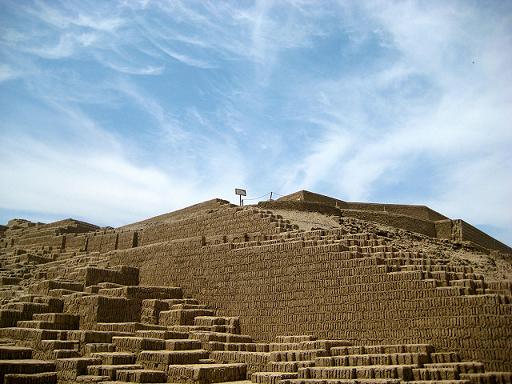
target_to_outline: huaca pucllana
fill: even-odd
[[[461,220],[453,220],[424,206],[352,203],[302,190],[277,200],[239,207],[218,198],[119,228],[105,228],[71,219],[45,224],[15,218],[0,228],[1,281],[0,338],[0,383],[193,383],[204,384],[226,382],[269,384],[416,383],[512,383],[512,249]]]

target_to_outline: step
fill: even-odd
[[[68,331],[68,340],[72,340],[79,341],[83,344],[92,343],[112,343],[112,337],[119,333],[111,332],[100,331],[86,330],[77,330],[75,331]]]
[[[401,384],[404,382],[399,379],[306,379],[301,378],[297,379],[284,379],[280,381],[280,384]],[[430,384],[435,384],[435,382],[430,382]]]
[[[298,373],[294,372],[256,372],[251,375],[251,382],[261,384],[280,384],[281,380],[288,379],[298,379]]]
[[[168,382],[179,383],[186,383],[195,382],[203,384],[216,383],[228,381],[233,381],[244,380],[247,374],[246,365],[244,364],[190,364],[186,365],[169,365],[167,372],[168,378]]]
[[[202,350],[192,350],[186,351],[142,351],[138,356],[137,363],[144,365],[145,369],[160,370],[166,370],[168,365],[177,365],[198,364],[200,360],[209,358],[209,354],[208,351]]]
[[[229,333],[220,332],[202,331],[192,331],[189,336],[191,340],[192,339],[199,340],[204,343],[211,342],[216,342],[239,343],[248,343],[253,342],[252,336]]]
[[[388,354],[355,354],[343,356],[323,357],[318,357],[315,361],[318,366],[360,366],[383,365],[413,365],[420,367],[429,362],[429,356],[421,353],[392,353]]]
[[[168,329],[164,326],[156,325],[152,324],[148,324],[137,322],[124,322],[120,323],[96,323],[95,329],[99,331],[118,332],[122,332],[135,333],[141,330],[156,330],[165,331]]]
[[[460,357],[457,352],[439,352],[435,353],[431,353],[431,357],[432,363],[442,363],[461,362]]]
[[[190,335],[186,332],[182,332],[163,330],[137,330],[134,336],[147,338],[168,339],[188,339]]]
[[[176,309],[178,310],[161,311],[159,315],[159,325],[169,326],[176,325],[194,325],[194,321],[195,317],[202,316],[212,316],[216,314],[213,310],[199,309]]]
[[[327,350],[319,349],[321,350],[300,350],[284,351],[280,351],[270,352],[270,361],[278,362],[283,361],[296,361],[313,360],[318,357],[328,356],[329,354]]]
[[[73,330],[78,328],[78,325],[70,324],[61,324],[50,322],[34,320],[28,321],[18,321],[17,327],[24,328],[42,329],[53,330]]]
[[[311,367],[315,366],[315,361],[286,361],[284,362],[273,362],[269,363],[270,371],[275,372],[298,372],[300,368],[304,368]]]
[[[202,344],[199,340],[185,339],[168,339],[166,340],[165,341],[165,349],[168,350],[194,350],[201,349]]]
[[[43,373],[27,374],[6,374],[3,378],[3,383],[6,384],[57,384],[57,372],[41,372]]]
[[[86,343],[83,349],[83,353],[88,356],[94,353],[109,352],[115,352],[116,348],[114,344],[110,343]]]
[[[101,295],[116,297],[121,297],[129,299],[140,299],[138,300],[153,299],[165,300],[168,299],[181,299],[183,296],[182,287],[152,286],[125,286],[117,288],[104,288],[97,291]]]
[[[482,384],[492,383],[499,384],[512,383],[512,372],[487,372],[483,373],[464,373],[460,374],[460,379],[469,381],[467,382]]]
[[[121,352],[101,352],[99,353],[95,353],[91,354],[91,357],[101,359],[102,364],[108,365],[125,364],[134,364],[136,360],[137,355],[133,353]]]
[[[93,365],[97,365],[101,364],[101,360],[94,358],[81,357],[77,358],[70,358],[60,359],[56,360],[56,368],[59,381],[74,381],[78,376],[87,374],[87,370],[89,366]]]
[[[416,366],[400,365],[382,365],[380,366],[372,366],[328,367],[312,367],[299,369],[299,374],[301,378],[314,378],[343,379],[369,379],[392,378],[401,379],[407,381],[413,378],[412,370]]]
[[[78,328],[80,319],[79,316],[69,314],[65,313],[41,313],[33,315],[32,320],[42,321],[65,325],[74,327],[76,328],[68,328],[70,329],[74,329]]]
[[[87,368],[87,372],[89,375],[104,376],[108,376],[112,380],[116,380],[116,373],[121,370],[141,370],[145,367],[139,364],[125,364],[121,365],[91,365]]]
[[[48,372],[55,372],[56,368],[55,362],[51,361],[40,360],[30,359],[16,359],[14,360],[0,360],[0,382],[4,381],[3,380],[3,376],[7,374],[34,374]]]
[[[308,341],[315,341],[316,337],[312,335],[284,335],[280,336],[276,336],[276,342],[279,343],[298,343]]]
[[[116,380],[125,382],[146,383],[162,383],[167,381],[167,375],[164,371],[154,370],[145,370],[123,370],[117,371],[116,376]]]
[[[237,351],[260,352],[268,352],[268,345],[260,343],[235,343],[213,342],[203,343],[204,349],[211,351],[216,350]]]
[[[345,340],[329,339],[324,340],[304,341],[299,343],[299,349],[305,350],[316,349],[324,349],[330,351],[330,349],[334,347],[347,346],[351,346],[352,342]]]
[[[425,368],[421,368],[413,369],[413,376],[414,380],[422,381],[433,380],[455,380],[459,379],[458,370],[455,368],[437,367],[429,367]]]
[[[81,375],[76,377],[75,382],[78,383],[103,383],[108,381],[111,379],[107,376],[89,375]]]
[[[455,368],[459,374],[466,373],[484,373],[484,367],[483,363],[479,362],[471,362],[464,362],[442,363],[435,363],[425,364],[423,368]]]
[[[60,350],[65,350],[63,349],[72,350],[78,350],[79,348],[79,343],[78,341],[68,340],[42,340],[39,345],[39,349],[43,351]]]
[[[25,359],[31,359],[33,350],[30,348],[23,347],[13,346],[0,345],[0,360],[4,360]]]
[[[39,342],[43,340],[57,340],[61,339],[66,336],[61,332],[54,330],[38,329],[30,328],[8,327],[10,328],[0,328],[0,338],[7,338],[20,341],[23,344],[27,343],[28,344]]]
[[[162,339],[157,339],[138,337],[130,336],[132,337],[118,337],[114,336],[116,337],[112,337],[112,342],[116,347],[116,351],[125,352],[139,352],[145,350],[161,350],[165,349],[165,341]]]
[[[52,351],[51,352],[51,359],[55,360],[57,359],[72,358],[76,358],[81,356],[77,350],[61,349],[57,349]]]

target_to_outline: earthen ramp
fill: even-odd
[[[0,229],[1,284],[0,335],[0,383],[148,382],[201,383],[244,381],[267,384],[388,383],[414,382],[443,383],[509,383],[512,377],[512,322],[512,265],[508,247],[462,221],[452,220],[423,206],[351,203],[302,190],[277,201],[239,208],[219,198],[120,228],[102,228],[72,219],[46,224],[14,219]]]

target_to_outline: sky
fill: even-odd
[[[44,222],[70,217],[102,225],[119,226],[216,197],[236,202],[234,187],[247,189],[247,203],[304,189],[346,200],[426,205],[450,217],[463,219],[512,246],[512,1],[191,1],[187,0],[59,1],[0,0],[0,223],[17,216]]]

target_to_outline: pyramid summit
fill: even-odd
[[[205,383],[243,381],[266,384],[373,383],[429,382],[466,383],[511,382],[512,298],[512,249],[460,219],[451,219],[425,206],[351,202],[301,190],[276,200],[240,207],[218,198],[118,228],[105,228],[71,219],[45,224],[15,218],[0,228],[0,383],[142,382]]]

